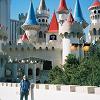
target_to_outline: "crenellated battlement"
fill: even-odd
[[[46,85],[42,84],[34,84],[34,89],[36,89],[40,90],[38,89],[42,90],[40,89],[46,90],[50,90],[48,91],[52,90],[55,91],[68,92],[82,93],[92,94],[96,94],[98,89],[99,91],[100,89],[100,88],[95,86],[85,86],[71,85],[56,85],[44,84]],[[33,85],[33,84],[32,83],[32,85]]]
[[[70,85],[61,85],[45,84],[33,84],[32,82],[31,87],[29,93],[29,99],[27,100],[54,100],[52,99],[63,100],[61,99],[66,100],[81,100],[79,99],[84,100],[99,100],[100,98],[100,87],[92,86],[86,86]],[[20,84],[18,83],[0,83],[0,100],[19,100],[20,96]]]
[[[19,87],[19,84],[17,83],[0,83],[0,87],[4,87],[2,86],[7,87]]]
[[[53,51],[58,49],[59,50],[61,48],[57,48],[54,46],[40,45],[35,46],[31,45],[20,45],[22,44],[14,45],[15,44],[11,45],[7,44],[3,46],[3,50],[4,49],[8,51],[17,51],[15,52],[20,51],[36,51],[34,50],[40,51],[44,50],[48,51],[52,50]]]
[[[20,13],[19,16],[19,20],[25,20],[27,16],[27,12],[26,14],[22,13]]]
[[[46,84],[33,84],[32,82],[31,87],[31,89],[36,90],[40,91],[39,90],[47,91],[48,89],[49,93],[51,91],[56,91],[69,93],[74,92],[72,93],[77,93],[92,94],[100,94],[100,87],[92,86],[85,86],[71,85],[60,85]],[[19,88],[20,86],[20,84],[18,83],[0,83],[0,87],[7,87],[5,88],[10,87],[14,88],[12,87],[16,88],[14,87]]]

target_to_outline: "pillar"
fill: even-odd
[[[25,71],[24,71],[26,76],[28,77],[28,64],[25,64]]]
[[[36,63],[34,63],[33,66],[33,83],[36,83]]]
[[[14,63],[13,66],[13,79],[16,80],[17,78],[17,63]]]
[[[1,66],[1,78],[5,78],[5,70],[6,60],[4,58]]]

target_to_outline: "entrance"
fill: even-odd
[[[52,62],[50,61],[44,61],[43,64],[43,70],[51,70],[52,68]]]

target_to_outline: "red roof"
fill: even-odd
[[[28,40],[28,38],[26,34],[24,34],[21,36],[21,40],[24,41]]]
[[[72,13],[70,13],[67,19],[67,23],[68,22],[72,24],[74,21],[74,19]]]
[[[99,0],[95,0],[93,4],[88,8],[90,10],[95,7],[100,7],[100,3]]]
[[[68,9],[66,5],[66,4],[65,0],[60,0],[60,3],[58,9],[58,13],[62,12],[66,12]]]
[[[57,33],[58,31],[58,27],[59,29],[57,18],[55,12],[54,12],[51,20],[48,32],[53,33]]]

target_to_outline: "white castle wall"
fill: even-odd
[[[71,43],[70,39],[68,39],[64,38],[63,41],[63,52],[62,61],[64,65],[65,61],[66,57],[67,59],[68,54],[72,53],[71,52],[70,47],[71,47]]]
[[[32,57],[38,58],[50,61],[52,61],[52,65],[54,66],[63,64],[62,63],[61,59],[62,57],[62,51],[59,49],[54,48],[54,51],[51,46],[49,49],[49,47],[45,48],[47,47],[42,48],[38,47],[34,49],[35,48],[31,45],[32,46],[28,45],[22,45],[24,46],[18,45],[5,45],[7,46],[3,47],[4,52],[5,52],[10,55],[12,59],[17,59],[15,58],[20,59],[22,59]],[[24,50],[23,51],[21,50],[23,47]],[[16,49],[17,47],[17,51]]]
[[[90,10],[90,15],[91,23],[95,25],[96,24],[100,23],[100,16],[98,12],[99,9],[100,11],[100,8],[96,8],[92,10]],[[96,11],[96,13],[93,12]]]
[[[99,87],[91,86],[84,86],[68,85],[56,85],[40,84],[32,84],[31,87],[29,94],[29,100],[57,100],[55,99],[60,100],[99,100],[100,98],[100,89]],[[20,93],[19,84],[15,83],[0,83],[0,100],[20,100],[19,97],[20,97]]]

